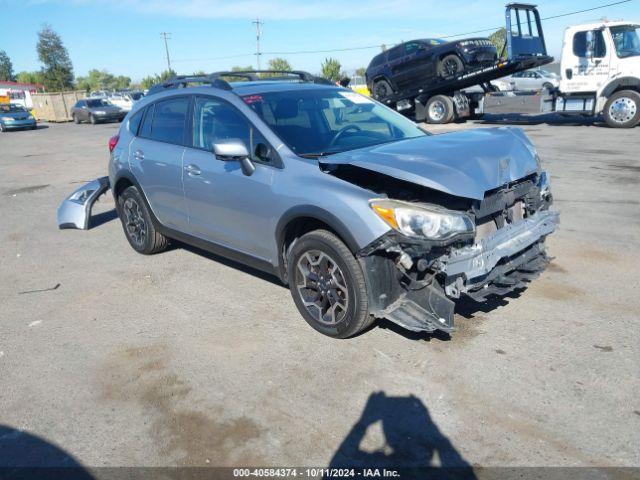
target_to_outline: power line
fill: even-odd
[[[171,69],[171,65],[167,39],[168,41],[168,39],[172,38],[170,37],[171,33],[169,32],[162,32],[159,34],[163,37],[164,41],[165,49],[166,53],[167,67],[170,72]]]
[[[260,52],[258,44],[258,51],[255,55],[258,57],[264,55],[290,55],[305,54],[328,53],[351,51],[374,49],[379,49],[382,45],[373,45],[356,47],[321,50],[278,51],[272,52]],[[628,3],[635,0],[620,0],[618,1],[590,8],[565,13],[547,17],[541,18],[542,21],[555,19],[588,12],[622,4]],[[438,37],[444,39],[464,36],[491,31],[492,32],[504,27],[500,26],[498,27],[490,28],[468,32]],[[255,54],[239,54],[230,56],[209,58],[183,60],[173,61],[176,62],[205,61],[219,60],[244,57]]]

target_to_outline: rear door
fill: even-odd
[[[156,102],[147,107],[137,136],[130,145],[130,166],[158,220],[167,227],[183,230],[187,227],[187,219],[182,178],[182,160],[184,156],[187,121],[191,98],[187,95],[181,95]]]
[[[391,79],[397,87],[401,87],[402,80],[405,74],[406,70],[406,66],[404,63],[404,45],[400,45],[389,50],[387,57],[387,61],[388,69],[391,73]]]
[[[271,188],[273,176],[281,171],[273,158],[276,154],[260,133],[234,106],[217,97],[197,96],[194,102],[191,140],[191,148],[186,149],[184,157],[184,183],[189,219],[190,234],[264,260],[272,260],[272,242],[263,240],[265,235],[273,234],[275,211],[277,202]],[[214,144],[231,140],[240,141],[245,144],[257,168],[251,176],[244,176],[238,161],[218,159],[213,152]],[[260,144],[264,145],[270,154],[262,157]]]

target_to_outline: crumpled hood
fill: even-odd
[[[319,159],[324,164],[344,165],[348,164],[441,191],[456,196],[482,200],[486,191],[492,190],[539,171],[539,162],[534,148],[522,129],[508,127],[487,129],[483,128],[415,138],[392,143],[344,152]]]

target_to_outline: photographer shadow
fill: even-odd
[[[390,397],[383,392],[371,393],[360,418],[354,425],[335,453],[328,468],[373,468],[402,471],[400,478],[424,478],[428,474],[437,474],[438,478],[475,479],[472,467],[462,456],[432,420],[426,407],[421,400],[412,395],[404,397]]]

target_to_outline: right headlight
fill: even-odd
[[[397,231],[407,236],[435,240],[445,240],[460,234],[467,234],[474,233],[475,229],[474,223],[471,217],[465,213],[448,210],[434,205],[425,205],[386,199],[370,201],[371,207],[375,213],[391,227]]]

